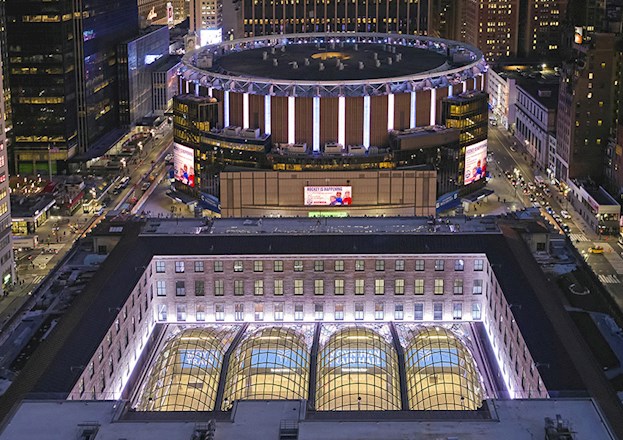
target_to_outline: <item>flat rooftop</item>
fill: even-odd
[[[388,46],[395,49],[395,53],[386,50],[387,44],[359,43],[357,51],[352,43],[342,47],[338,44],[291,44],[284,46],[284,52],[278,47],[272,55],[270,46],[229,53],[214,60],[214,64],[210,71],[226,74],[253,77],[292,80],[320,81],[361,80],[397,77],[421,73],[443,67],[447,60],[446,56],[426,49],[396,45]],[[376,67],[375,53],[381,65]],[[338,60],[343,64],[343,71],[337,65]],[[263,52],[267,52],[267,60],[263,59]],[[277,60],[278,65],[274,66],[273,59]],[[363,69],[359,69],[359,63],[363,63]],[[401,57],[400,61],[395,60],[397,55]],[[392,64],[388,63],[388,58],[392,58]],[[305,59],[309,60],[309,65],[305,65]],[[321,62],[324,66],[324,70],[320,70]],[[292,66],[297,63],[298,69]]]
[[[323,415],[306,413],[301,401],[238,401],[229,418],[208,418],[199,413],[154,414],[134,413],[123,413],[123,403],[113,401],[23,401],[0,435],[0,440],[11,440],[19,438],[58,440],[72,439],[85,430],[97,428],[97,439],[170,440],[191,440],[197,428],[205,427],[210,419],[215,420],[216,438],[224,440],[260,438],[279,438],[279,429],[283,420],[298,428],[298,439],[367,440],[413,438],[428,440],[456,438],[463,440],[524,440],[528,438],[544,439],[546,417],[554,420],[560,414],[563,427],[569,429],[577,439],[614,440],[615,436],[603,422],[603,415],[591,399],[548,399],[544,400],[500,400],[488,401],[491,418],[475,419],[468,413],[462,415],[454,412],[444,415],[439,410],[420,418],[412,412],[408,418],[397,418],[390,412],[341,412]]]

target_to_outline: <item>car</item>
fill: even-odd
[[[549,188],[544,188],[543,191],[545,195],[549,197],[550,195],[551,197],[551,190],[550,192]]]
[[[551,206],[547,206],[546,205],[545,210],[548,214],[553,215],[554,213],[553,208],[552,210]]]
[[[565,234],[569,234],[570,232],[570,228],[566,223],[562,223],[564,224],[561,224],[561,228]]]
[[[516,146],[510,146],[510,150],[513,152],[516,152],[517,151],[515,147]]]
[[[165,156],[165,161],[168,162],[172,161],[173,159],[173,155],[174,154],[170,153]]]
[[[594,254],[603,254],[604,252],[604,248],[600,246],[597,245],[590,247],[588,250],[589,253]]]
[[[147,182],[143,183],[143,184],[141,188],[142,191],[146,191],[151,186],[151,182]]]
[[[564,219],[568,219],[572,217],[570,215],[567,210],[562,210],[560,213],[560,214]]]

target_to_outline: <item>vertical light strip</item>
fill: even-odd
[[[320,151],[320,97],[314,95],[313,100],[313,150],[316,151]]]
[[[416,92],[411,90],[410,95],[410,128],[415,128],[416,126]]]
[[[200,94],[200,85],[199,83],[195,83],[195,96],[199,96]]]
[[[265,134],[269,134],[272,132],[271,123],[271,96],[266,94],[265,99],[264,108],[265,116],[264,114],[265,124]]]
[[[288,99],[288,144],[294,144],[295,142],[295,96],[289,96]]]
[[[225,89],[224,94],[224,103],[223,107],[224,121],[224,127],[228,127],[230,118],[229,117],[229,91]]]
[[[243,129],[245,129],[249,128],[249,94],[244,92],[243,97]]]
[[[363,145],[367,150],[370,146],[370,96],[364,96],[363,111]]]
[[[186,81],[186,92],[185,92],[186,94],[190,93],[190,82],[188,81]]]
[[[213,89],[214,88],[210,87],[208,89],[208,95],[209,97],[213,97]]]
[[[338,143],[344,147],[346,147],[345,138],[345,96],[339,96],[338,101]]]
[[[388,102],[387,123],[388,131],[390,131],[394,129],[394,123],[395,103],[395,99],[394,94],[389,94],[388,97]]]
[[[453,87],[450,83],[450,85],[448,85],[448,97],[453,96]]]
[[[465,93],[467,90],[467,86],[466,81],[463,81],[462,84],[462,93]]]
[[[435,90],[434,88],[430,90],[431,94],[430,115],[430,125],[435,125],[436,119],[436,88]]]
[[[481,81],[481,85],[480,90],[483,91],[484,91],[485,79],[485,75],[483,74],[480,75]]]

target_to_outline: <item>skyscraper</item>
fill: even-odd
[[[464,2],[458,38],[481,49],[487,60],[491,61],[507,57],[513,57],[517,55],[518,41],[519,0],[494,0],[490,1],[478,0],[465,0]]]
[[[567,0],[520,0],[519,25],[517,29],[518,35],[518,54],[525,57],[541,57],[545,60],[557,58],[562,41],[561,35],[561,31],[567,7]]]
[[[6,0],[8,52],[10,63],[10,80],[13,115],[12,147],[17,171],[22,173],[59,172],[66,168],[67,160],[88,150],[90,146],[117,125],[117,74],[115,49],[118,43],[135,33],[138,25],[137,1],[133,0],[82,0],[36,1]]]
[[[0,274],[2,277],[0,284],[0,296],[5,290],[14,280],[15,275],[14,270],[12,246],[11,239],[11,220],[9,196],[9,179],[7,157],[7,145],[5,131],[5,120],[4,97],[0,92]],[[0,90],[2,90],[2,76],[0,73]]]

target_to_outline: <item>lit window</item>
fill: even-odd
[[[294,271],[297,272],[302,272],[303,270],[303,261],[301,260],[295,260],[294,265]]]
[[[338,272],[344,271],[344,261],[342,260],[336,260],[334,263],[334,269],[337,273]]]
[[[240,260],[236,260],[234,263],[234,272],[243,272],[243,262]]]
[[[194,272],[198,273],[203,272],[204,272],[204,262],[202,261],[195,261],[194,264]]]
[[[222,280],[214,280],[214,295],[217,296],[223,296],[224,294],[224,281]]]
[[[380,295],[384,294],[384,279],[375,279],[375,295]]]
[[[214,261],[214,272],[223,272],[223,262],[221,261]]]
[[[263,295],[264,293],[264,281],[262,280],[255,280],[254,283],[254,295]]]
[[[480,259],[476,259],[475,261],[474,259],[474,271],[483,271],[484,265],[484,260]]]
[[[464,260],[462,259],[458,259],[456,260],[455,261],[455,271],[463,271],[464,269]]]
[[[434,282],[434,294],[437,295],[442,295],[444,292],[444,280],[442,279],[435,279]]]
[[[435,262],[434,270],[437,271],[443,271],[444,269],[444,260],[442,259],[436,259]]]
[[[315,280],[314,281],[314,294],[317,295],[324,295],[324,280],[322,279],[317,279]]]
[[[283,272],[283,261],[281,260],[275,260],[273,263],[274,268],[274,272]]]
[[[324,261],[322,260],[315,260],[314,263],[314,271],[316,272],[320,272],[324,271]]]
[[[297,295],[303,295],[303,280],[301,279],[297,279],[295,280],[294,281],[294,294]]]
[[[414,293],[418,295],[420,295],[424,294],[424,279],[415,279],[414,284]]]
[[[343,295],[344,293],[344,280],[342,279],[335,279],[334,282],[334,293],[337,295]]]
[[[156,264],[156,273],[165,273],[165,271],[166,265],[164,261],[157,261]]]
[[[254,263],[254,272],[263,272],[263,261],[259,260],[255,260]]]
[[[283,295],[284,291],[283,284],[283,279],[275,279],[274,282],[274,295]]]
[[[397,279],[395,280],[394,293],[397,295],[402,295],[404,294],[405,280],[403,279]]]
[[[176,261],[175,264],[175,272],[178,273],[184,273],[185,269],[185,265],[183,261]]]
[[[355,282],[355,294],[357,295],[361,295],[365,294],[365,280],[363,279],[356,279]]]
[[[384,271],[385,269],[385,261],[383,260],[376,260],[375,265],[375,270],[378,271]]]
[[[405,261],[403,260],[396,260],[395,263],[395,271],[404,271],[405,269]]]
[[[165,281],[157,281],[156,284],[156,288],[157,296],[166,296],[166,285]]]
[[[415,261],[415,270],[418,271],[424,271],[425,269],[425,260],[421,259],[419,259]]]
[[[478,280],[474,280],[473,287],[473,294],[482,294],[483,292],[483,280],[477,279]]]
[[[356,260],[355,263],[355,271],[364,271],[365,269],[365,264],[364,260]]]
[[[234,280],[234,295],[235,295],[239,296],[244,295],[244,280]]]
[[[462,295],[463,293],[463,279],[456,279],[454,280],[453,293],[456,295]]]

